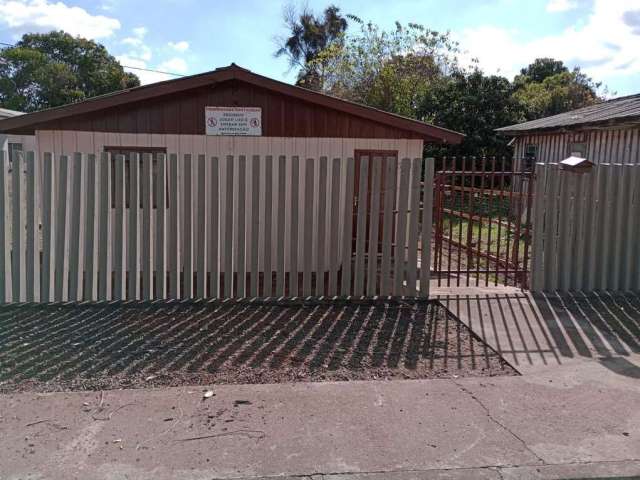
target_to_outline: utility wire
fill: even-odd
[[[132,66],[126,65],[121,64],[122,67],[130,69],[143,71],[170,75],[178,77],[185,77],[186,75],[170,72],[158,70]],[[3,42],[0,42],[0,45],[8,47],[16,47],[16,45]],[[34,47],[26,47],[32,49]]]

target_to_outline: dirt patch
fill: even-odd
[[[89,390],[226,383],[272,383],[285,382],[512,375],[517,372],[438,302],[371,301],[367,302],[301,302],[128,302],[120,304],[73,304],[8,306],[0,308],[0,392],[31,391]]]

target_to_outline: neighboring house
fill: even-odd
[[[8,153],[10,160],[13,159],[17,151],[23,150],[25,148],[33,150],[35,147],[35,137],[31,135],[29,136],[8,135],[0,132],[0,149]],[[0,122],[4,119],[15,117],[24,114],[21,112],[0,108]]]
[[[301,158],[315,158],[322,155],[343,158],[376,154],[415,158],[423,156],[423,143],[460,143],[462,134],[421,122],[336,98],[261,76],[233,64],[214,71],[104,95],[77,103],[14,117],[0,121],[0,132],[16,135],[35,135],[37,151],[59,154],[108,151],[119,153],[133,152],[202,153],[223,158],[228,155],[297,155]],[[238,117],[239,123],[225,130],[221,121],[224,115]]]
[[[585,158],[594,163],[611,163],[640,164],[640,93],[610,100],[591,106],[536,120],[497,129],[498,132],[513,136],[514,157],[519,164],[519,169],[529,169],[534,162],[550,163],[559,162],[570,156]]]

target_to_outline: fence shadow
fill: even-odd
[[[0,307],[0,382],[81,381],[85,387],[92,388],[92,379],[119,378],[143,378],[169,376],[171,382],[241,382],[245,383],[290,381],[299,379],[326,380],[382,378],[421,378],[437,376],[512,373],[495,352],[487,347],[460,322],[436,302],[370,302],[262,303],[234,302],[139,302],[84,304],[20,305]]]
[[[569,359],[582,357],[595,359],[614,372],[634,377],[640,375],[640,368],[624,358],[640,352],[640,293],[628,293],[596,292],[592,293],[572,292],[568,293],[514,294],[496,294],[457,296],[450,295],[441,301],[457,315],[476,333],[499,352],[516,367],[561,364]]]

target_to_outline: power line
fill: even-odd
[[[170,72],[158,70],[132,66],[120,64],[124,68],[143,71],[154,73],[157,73],[175,76],[178,77],[185,77],[186,75]],[[16,45],[3,42],[0,42],[0,45],[10,47],[16,47]],[[32,47],[28,47],[26,48],[35,49]]]

